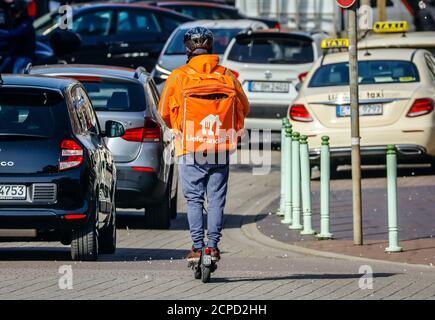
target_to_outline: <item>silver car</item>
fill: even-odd
[[[142,67],[136,70],[127,68],[90,65],[55,65],[31,68],[28,72],[32,74],[73,78],[80,81],[86,89],[103,129],[107,120],[115,120],[123,123],[126,130],[124,135],[120,138],[108,139],[107,144],[113,155],[117,169],[117,180],[116,197],[117,207],[138,209],[145,208],[145,220],[148,227],[156,229],[166,229],[170,227],[170,220],[176,217],[177,211],[177,174],[173,159],[174,155],[174,145],[172,132],[160,117],[157,111],[159,100],[159,95],[152,77]]]

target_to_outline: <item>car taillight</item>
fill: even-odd
[[[305,72],[298,75],[298,77],[299,81],[302,82],[304,81],[308,74],[308,72]]]
[[[83,162],[83,149],[78,143],[73,140],[63,140],[61,143],[61,158],[59,162],[59,170],[62,171],[66,170],[80,166]]]
[[[281,24],[278,22],[276,23],[274,28],[278,30],[281,30]]]
[[[239,77],[239,73],[236,71],[229,69],[228,69],[237,79]]]
[[[140,128],[134,128],[126,130],[122,138],[127,141],[136,142],[156,142],[160,141],[161,135],[161,128],[159,124],[153,118],[146,117],[144,121],[144,127]]]
[[[434,108],[434,103],[432,99],[428,98],[423,98],[421,99],[416,99],[414,103],[410,109],[407,114],[407,117],[416,117],[428,114],[432,112]]]
[[[289,115],[292,120],[296,121],[305,122],[309,122],[313,121],[313,119],[308,111],[304,105],[299,104],[295,104],[290,107]]]

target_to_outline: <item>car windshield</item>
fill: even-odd
[[[33,25],[35,29],[36,34],[39,35],[45,35],[49,33],[52,29],[52,28],[56,28],[59,23],[61,18],[61,14],[56,11],[52,12],[44,15],[34,21]]]
[[[34,93],[12,90],[0,90],[0,137],[11,136],[48,138],[53,137],[60,122],[56,117],[55,108],[64,103],[61,95],[44,92]]]
[[[214,39],[213,54],[223,54],[230,41],[240,32],[243,30],[241,29],[235,28],[233,29],[210,29],[214,35]],[[172,39],[165,52],[165,55],[181,55],[186,53],[183,39],[185,34],[187,30],[183,29],[178,30]]]
[[[93,106],[96,111],[120,111],[127,112],[144,111],[146,108],[146,99],[143,87],[139,84],[127,82],[97,81],[81,81],[85,88],[91,101]]]
[[[209,7],[197,6],[176,5],[174,6],[164,6],[181,13],[192,17],[198,20],[207,19],[211,20],[230,19],[240,19],[241,17],[237,10],[232,10]]]
[[[358,63],[359,73],[359,84],[371,84],[394,83],[402,83],[419,82],[419,76],[416,66],[412,62],[406,61],[373,60],[375,61],[361,61]],[[321,67],[315,72],[309,84],[309,87],[344,86],[349,84],[349,63],[343,63],[329,64]]]
[[[260,37],[244,37],[237,40],[229,53],[228,60],[240,62],[259,64],[299,64],[312,63],[314,60],[314,54],[312,40],[308,38],[274,37],[270,35],[265,35]]]

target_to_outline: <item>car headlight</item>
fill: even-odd
[[[171,73],[172,72],[164,68],[157,64],[156,63],[155,71],[156,71],[154,76],[155,78],[160,80],[163,81],[167,80],[169,76]]]

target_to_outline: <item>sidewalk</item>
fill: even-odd
[[[331,180],[331,191],[330,230],[333,234],[334,240],[319,241],[313,236],[301,236],[298,231],[289,230],[287,225],[280,224],[282,218],[273,214],[279,206],[279,198],[274,201],[265,214],[259,217],[257,224],[259,230],[264,234],[279,241],[312,249],[360,257],[391,261],[435,266],[435,176],[425,171],[399,170],[398,189],[399,229],[400,246],[404,249],[401,253],[386,254],[384,250],[388,245],[386,180],[382,175],[382,170],[366,173],[363,182],[363,212],[364,246],[353,246],[352,190],[350,177],[348,172],[343,173],[341,179]],[[312,187],[313,227],[315,231],[319,233],[320,208],[319,181],[313,180]]]

